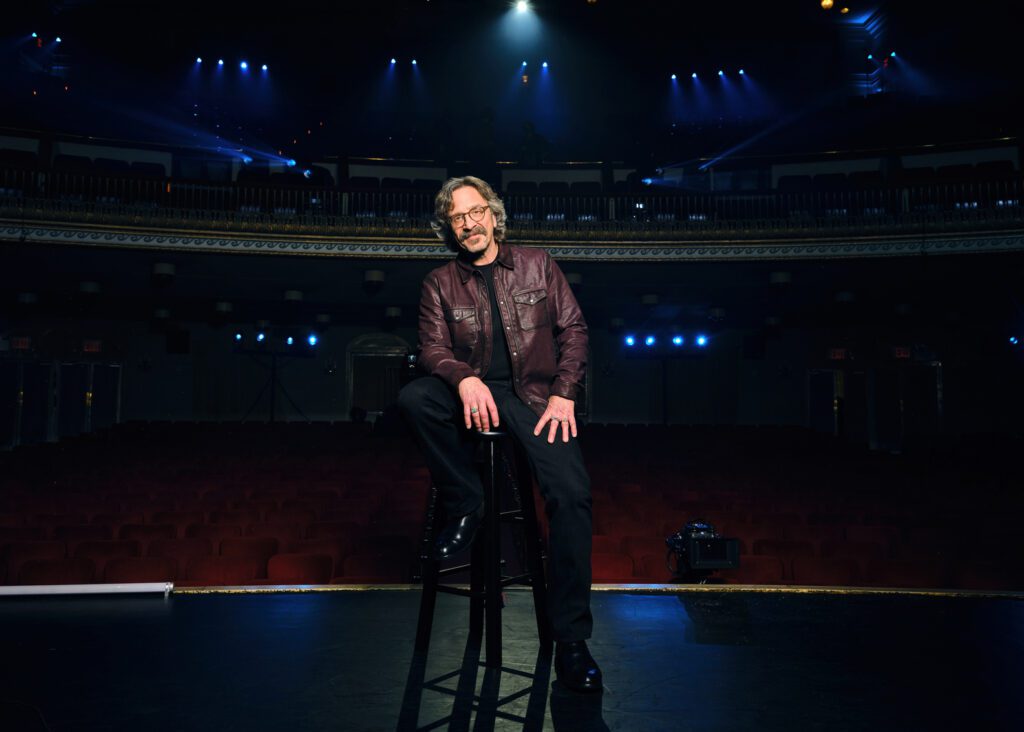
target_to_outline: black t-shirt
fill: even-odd
[[[496,297],[494,281],[494,263],[475,267],[483,276],[488,291],[490,307],[492,315],[492,352],[490,364],[484,377],[484,382],[498,382],[511,383],[512,373],[508,346]]]

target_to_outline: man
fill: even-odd
[[[472,442],[468,430],[503,426],[523,444],[545,503],[549,522],[549,615],[556,643],[555,668],[563,684],[576,691],[596,691],[602,688],[601,672],[585,644],[593,629],[590,609],[591,499],[589,481],[577,441],[574,401],[586,366],[588,329],[564,275],[544,250],[505,245],[506,221],[504,205],[486,181],[468,176],[446,180],[435,199],[434,230],[458,257],[428,274],[423,284],[419,317],[419,364],[431,375],[409,383],[399,395],[399,406],[417,434],[435,485],[439,487],[447,521],[436,542],[435,557],[445,558],[470,546],[482,519],[482,484],[472,461]]]

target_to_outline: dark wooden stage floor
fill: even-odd
[[[412,657],[419,592],[415,590],[325,591],[252,594],[174,594],[167,598],[137,596],[0,600],[3,653],[0,665],[0,730],[106,731],[237,730],[553,729],[558,730],[1024,730],[1024,595],[988,596],[700,588],[670,593],[594,592],[595,635],[590,647],[604,670],[607,689],[603,695],[581,696],[559,688],[549,659],[538,655],[529,595],[511,591],[504,618],[505,656],[501,671],[486,671],[480,655],[467,645],[465,600],[441,595],[430,654],[425,665]]]

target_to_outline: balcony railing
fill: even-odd
[[[1016,176],[1002,180],[954,182],[825,192],[690,193],[676,189],[644,189],[640,192],[585,195],[527,195],[511,193],[504,198],[511,228],[526,239],[533,235],[556,240],[715,240],[765,238],[795,238],[1017,228],[1024,219],[1024,180]],[[223,231],[370,236],[426,236],[434,194],[424,191],[344,190],[330,188],[227,185],[67,172],[3,169],[0,173],[0,216],[22,220],[204,229]]]

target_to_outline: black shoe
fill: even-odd
[[[559,681],[570,690],[581,692],[598,692],[603,690],[602,673],[596,662],[591,655],[585,641],[574,641],[557,643],[555,657],[555,666]]]
[[[434,558],[438,560],[446,559],[470,546],[482,521],[484,513],[482,505],[476,511],[449,520],[440,533],[434,548]]]

